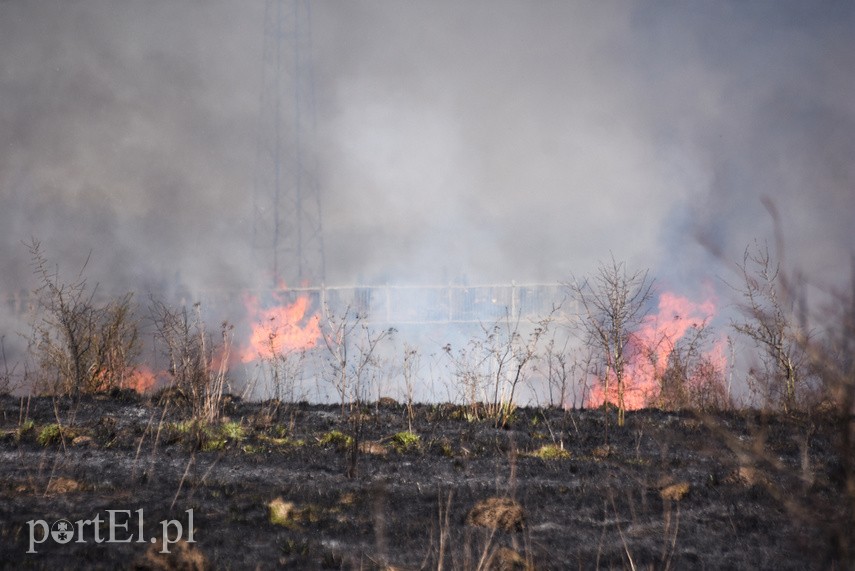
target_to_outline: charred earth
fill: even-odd
[[[179,400],[118,392],[82,398],[78,403],[63,399],[1,397],[0,468],[0,560],[7,569],[150,568],[449,569],[686,568],[723,569],[822,569],[833,567],[840,551],[847,501],[832,421],[805,416],[765,416],[757,412],[727,412],[709,416],[653,410],[628,412],[625,427],[615,428],[613,411],[517,408],[503,427],[474,408],[451,405],[419,405],[412,409],[389,400],[356,408],[229,399],[218,422],[190,421]],[[64,519],[71,536],[53,536]]]

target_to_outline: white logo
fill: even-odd
[[[74,529],[71,523],[67,520],[57,520],[51,528],[51,537],[56,543],[63,544],[69,543],[74,537]]]

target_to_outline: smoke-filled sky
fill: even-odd
[[[710,253],[711,248],[736,262],[750,240],[771,238],[771,221],[760,200],[767,195],[780,210],[790,261],[822,280],[849,275],[849,257],[855,248],[855,4],[847,2],[436,1],[361,0],[312,2],[313,67],[327,284],[406,282],[439,283],[466,278],[470,283],[556,281],[588,273],[610,255],[688,292],[728,272]],[[145,0],[0,0],[0,230],[3,242],[0,290],[17,291],[35,285],[24,241],[34,236],[66,275],[74,275],[91,250],[88,275],[109,289],[146,291],[179,285],[198,290],[239,288],[266,280],[265,269],[253,266],[250,243],[262,77],[264,2]]]

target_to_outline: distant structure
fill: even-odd
[[[356,285],[289,288],[279,299],[291,304],[301,297],[308,298],[310,307],[339,316],[349,311],[352,316],[359,315],[365,324],[385,327],[466,325],[479,327],[512,321],[528,324],[536,323],[549,316],[557,323],[566,324],[575,322],[579,314],[577,301],[568,298],[567,286],[559,283],[517,283],[516,282],[472,285],[447,284],[419,285]],[[208,290],[196,294],[204,306],[215,307],[225,305],[240,296],[240,292],[221,290]]]
[[[253,199],[252,247],[259,268],[266,270],[272,287],[318,287],[323,285],[325,277],[321,211],[315,152],[316,127],[311,37],[311,0],[266,0],[264,24],[262,86],[258,132],[257,161]]]

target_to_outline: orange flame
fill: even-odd
[[[716,303],[711,299],[698,303],[670,292],[665,292],[659,297],[658,312],[645,318],[639,330],[633,333],[628,349],[629,357],[624,376],[624,403],[626,410],[642,409],[660,393],[658,380],[667,368],[670,355],[678,342],[691,328],[699,326],[716,314]],[[608,396],[608,401],[616,404],[618,400],[617,383],[613,372],[609,371],[607,396],[600,382],[593,387],[588,403],[589,407],[601,406]],[[723,340],[719,340],[704,356],[714,366],[724,369],[725,360]]]
[[[252,330],[248,345],[240,351],[239,358],[244,363],[260,358],[273,358],[285,352],[313,348],[320,338],[320,327],[318,314],[307,316],[310,300],[306,297],[301,297],[289,304],[284,303],[263,309],[257,296],[247,295],[244,301],[252,323]]]
[[[126,386],[141,394],[151,390],[155,385],[158,377],[146,365],[140,365],[126,380]]]

